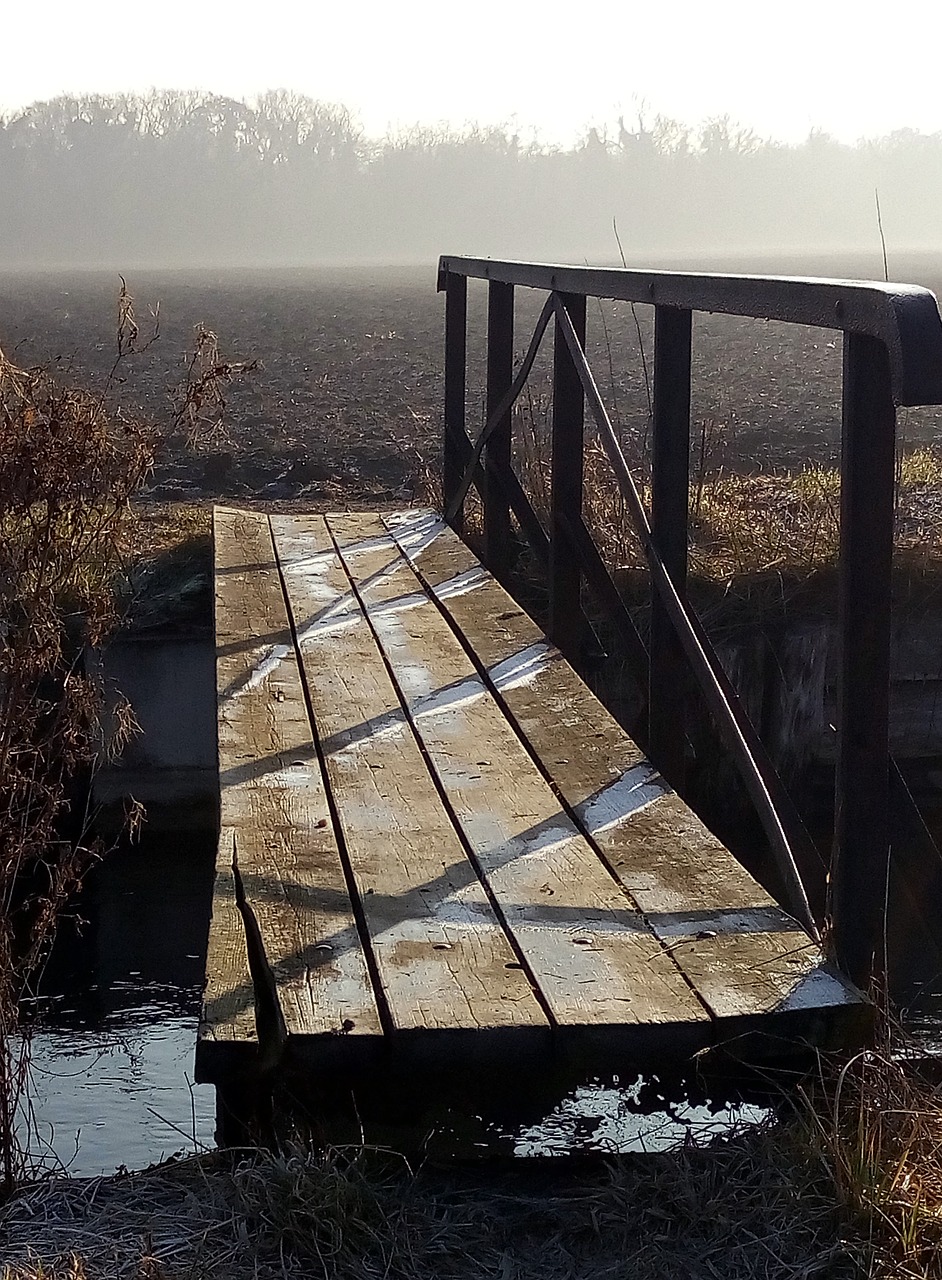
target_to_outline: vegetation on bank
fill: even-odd
[[[89,648],[101,643],[117,621],[116,588],[123,560],[122,542],[130,501],[150,469],[155,443],[154,432],[139,422],[114,416],[98,396],[60,386],[42,370],[21,371],[0,353],[0,778],[0,1182],[9,1190],[24,1170],[16,1130],[16,1112],[24,1085],[28,1045],[18,1034],[17,1002],[46,953],[60,913],[101,851],[89,830],[81,781],[105,749],[101,733],[102,688],[84,662]],[[118,749],[134,725],[130,708],[118,705],[111,745]]]
[[[122,281],[118,307],[113,375],[98,393],[70,386],[43,368],[21,369],[0,351],[0,950],[0,1191],[9,1192],[30,1170],[20,1131],[28,1112],[29,1037],[17,1013],[22,996],[31,994],[53,939],[59,915],[74,896],[88,870],[105,852],[89,811],[89,777],[108,755],[119,751],[136,729],[133,710],[116,690],[106,691],[89,653],[106,642],[139,596],[156,597],[155,584],[141,576],[147,541],[131,505],[146,483],[159,450],[171,443],[190,443],[218,429],[226,407],[224,387],[255,366],[225,361],[211,332],[198,329],[171,417],[163,429],[116,406],[112,392],[119,368],[147,345],[135,319],[133,301]],[[128,822],[140,818],[132,804]]]

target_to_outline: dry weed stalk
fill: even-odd
[[[194,330],[194,348],[189,357],[185,378],[175,408],[173,426],[183,431],[189,448],[196,448],[203,442],[218,438],[223,431],[227,407],[225,391],[231,383],[257,371],[259,367],[257,360],[236,361],[228,360],[221,355],[217,335],[199,324]]]
[[[0,354],[0,1177],[8,1189],[19,1173],[14,1118],[25,1066],[21,1039],[15,1037],[17,999],[47,947],[58,915],[96,854],[86,841],[83,815],[69,811],[70,789],[77,773],[92,766],[101,749],[99,718],[102,691],[83,667],[87,646],[100,644],[116,621],[114,589],[121,560],[121,539],[130,499],[150,470],[156,441],[152,431],[131,419],[109,415],[100,397],[58,386],[43,370],[22,371]]]
[[[126,281],[120,277],[116,361],[102,394],[61,386],[43,369],[21,370],[0,353],[0,1183],[8,1192],[25,1169],[15,1125],[28,1074],[28,1040],[18,1023],[17,1002],[50,946],[59,914],[100,852],[91,840],[77,785],[106,751],[119,751],[135,727],[132,710],[118,698],[106,744],[102,730],[103,688],[84,668],[87,649],[104,643],[118,621],[118,591],[124,575],[130,504],[150,473],[161,439],[156,428],[110,407],[108,396],[121,361],[140,354],[159,337],[159,306],[152,309],[154,332],[143,341]],[[222,387],[256,368],[255,362],[224,361],[214,334],[200,327],[170,433],[184,424],[189,442],[222,428],[226,405]]]
[[[806,1144],[830,1179],[837,1201],[854,1235],[863,1243],[868,1275],[933,1280],[942,1278],[942,1086],[925,1073],[925,1062],[898,1027],[888,1025],[876,1048],[860,1053],[848,1061],[825,1064],[814,1086],[803,1091],[800,1116],[806,1132]]]

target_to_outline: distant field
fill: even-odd
[[[159,302],[160,336],[146,350],[121,362],[111,392],[117,401],[165,423],[184,372],[196,324],[216,331],[225,358],[260,360],[261,369],[229,392],[228,430],[193,450],[176,440],[163,454],[153,479],[151,497],[161,499],[299,500],[332,503],[407,500],[437,464],[440,437],[442,300],[435,291],[435,263],[423,268],[211,273],[128,273],[143,344],[154,328],[150,308]],[[702,314],[695,319],[693,466],[704,473],[782,471],[838,461],[840,409],[840,334]],[[117,272],[64,275],[0,275],[0,347],[19,364],[55,363],[69,379],[104,387],[115,359]],[[646,395],[638,328],[651,373],[650,308],[638,308],[638,323],[627,304],[589,304],[591,362],[633,457],[641,459],[646,439]],[[688,269],[759,269],[769,273],[874,274],[874,262],[799,261],[688,264]],[[473,289],[469,423],[480,426],[483,394],[483,289]],[[907,410],[901,414],[901,436],[908,448],[942,438],[939,411]],[[897,258],[890,263],[895,277],[933,287],[942,282],[942,260]],[[546,417],[550,342],[522,409],[537,424]],[[529,338],[528,320],[539,304],[536,297],[520,290],[518,333],[521,348]]]

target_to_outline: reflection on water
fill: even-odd
[[[188,1151],[213,1145],[214,1090],[191,1084],[196,1016],[174,1014],[161,1005],[151,1005],[95,1028],[55,1030],[50,1026],[36,1035],[31,1053],[32,1115],[28,1128],[30,1153],[34,1161],[49,1169],[64,1169],[81,1176],[113,1172],[116,1167],[141,1168],[182,1150]]]
[[[213,851],[210,837],[189,833],[171,840],[149,839],[113,854],[91,875],[73,913],[63,924],[40,984],[40,997],[28,1011],[35,1015],[32,1057],[31,1115],[20,1120],[32,1156],[46,1167],[66,1166],[76,1176],[112,1172],[119,1166],[141,1168],[174,1152],[212,1144],[214,1091],[192,1083],[193,1059],[201,995],[212,881]]]
[[[519,1131],[514,1137],[513,1152],[518,1157],[561,1156],[576,1150],[621,1154],[632,1152],[653,1152],[674,1149],[693,1139],[702,1144],[743,1125],[762,1123],[770,1114],[768,1106],[740,1099],[711,1102],[679,1097],[675,1102],[665,1099],[644,1101],[646,1082],[640,1076],[631,1084],[617,1081],[588,1083],[574,1090],[541,1123]]]

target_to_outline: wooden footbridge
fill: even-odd
[[[865,783],[885,802],[891,772],[880,722],[883,629],[885,476],[859,467],[861,447],[892,472],[894,403],[942,401],[942,326],[931,294],[876,286],[612,272],[442,260],[448,308],[444,514],[414,509],[384,514],[284,515],[217,509],[214,519],[221,825],[197,1076],[230,1097],[259,1081],[289,1079],[342,1090],[369,1079],[498,1078],[567,1064],[586,1071],[659,1066],[711,1050],[747,1059],[787,1056],[803,1045],[839,1047],[866,1037],[870,1007],[851,978],[865,983],[876,949],[871,906],[851,886],[886,869],[886,825],[849,850],[855,819],[841,810]],[[836,920],[838,970],[817,941],[821,914],[796,821],[702,629],[684,601],[687,485],[678,443],[689,426],[689,320],[694,306],[849,328],[844,428],[865,440],[845,447],[845,586],[866,571],[877,614],[846,598],[838,841],[832,874],[860,918]],[[649,554],[656,600],[650,643],[652,755],[682,765],[685,726],[675,683],[686,662],[742,768],[769,835],[782,906],[716,840],[575,672],[580,640],[589,625],[581,604],[583,579],[622,627],[626,614],[588,538],[580,510],[584,403],[590,407]],[[582,353],[586,294],[654,301],[657,306],[654,529],[648,522]],[[510,408],[552,318],[556,329],[553,509],[545,532],[509,466]],[[471,484],[484,496],[486,558],[503,578],[514,540],[525,537],[548,572],[551,623],[549,639],[456,533]],[[464,431],[464,297],[468,275],[490,278],[488,421],[475,447]],[[547,288],[548,304],[518,374],[507,357],[514,284]],[[860,731],[861,680],[867,689],[866,732]]]

